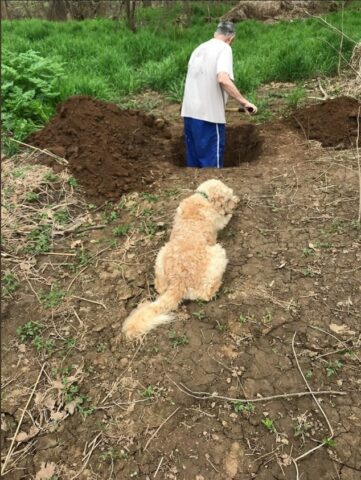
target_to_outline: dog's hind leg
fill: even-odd
[[[166,247],[167,246],[163,246],[159,252],[157,256],[156,262],[155,265],[155,287],[158,293],[161,294],[163,293],[167,290],[168,286],[168,282],[166,278],[164,266],[165,251]]]
[[[196,297],[202,300],[209,301],[217,292],[221,286],[222,280],[228,261],[226,257],[226,252],[220,244],[217,244],[206,249],[209,255],[209,260],[204,276],[200,281],[200,286],[195,291]]]

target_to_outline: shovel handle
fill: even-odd
[[[253,112],[253,109],[251,107],[245,108],[242,106],[239,107],[232,107],[226,108],[226,111],[229,112],[234,112],[245,113],[246,111],[247,110],[249,114]]]

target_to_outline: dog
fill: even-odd
[[[169,241],[161,249],[158,254],[155,265],[155,287],[159,295],[155,302],[143,302],[128,316],[123,325],[122,331],[128,339],[141,337],[157,326],[170,322],[174,318],[170,313],[176,309],[183,299],[208,301],[212,299],[220,287],[227,263],[226,253],[223,247],[217,243],[217,232],[227,225],[239,200],[232,190],[219,180],[211,179],[202,183],[192,195],[182,201],[177,209]]]

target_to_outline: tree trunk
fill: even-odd
[[[127,21],[128,28],[135,33],[136,31],[135,18],[135,14],[136,0],[125,0],[126,17]]]
[[[1,1],[1,18],[4,19],[9,19],[8,8],[7,4],[7,0],[3,0],[5,1]]]
[[[67,9],[64,0],[51,0],[50,3],[47,18],[48,16],[48,20],[59,21],[66,21],[67,19]]]

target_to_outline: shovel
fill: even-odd
[[[250,115],[253,111],[254,110],[250,107],[249,107],[246,109],[242,106],[238,107],[228,107],[226,108],[226,112],[235,112],[244,113],[247,111]]]

